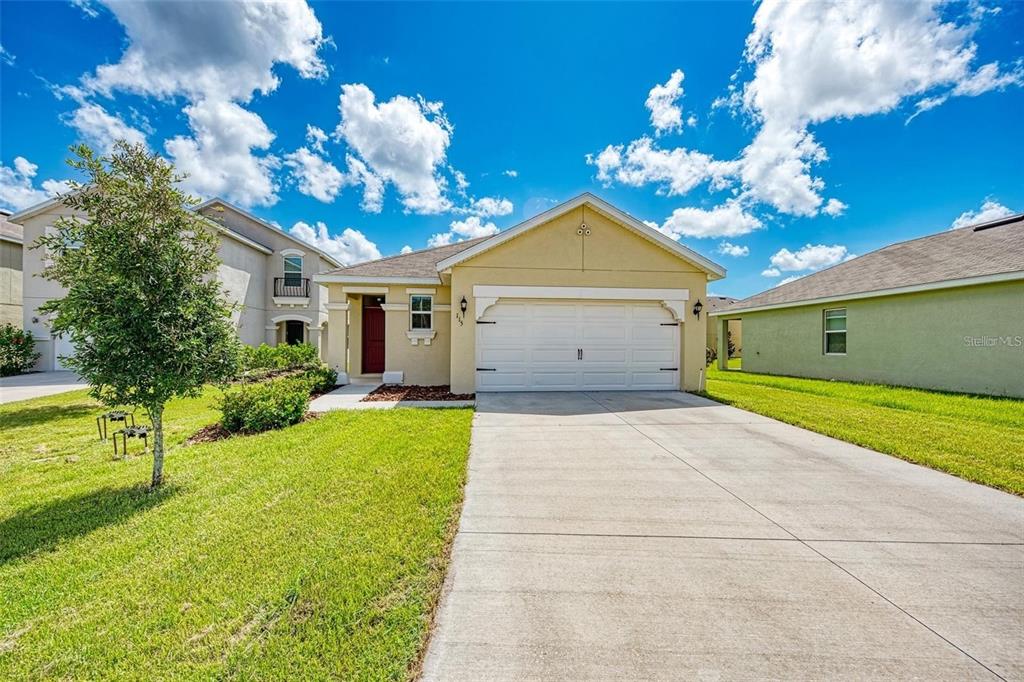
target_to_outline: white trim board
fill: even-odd
[[[958,279],[871,291],[807,299],[797,301],[718,311],[708,313],[709,317],[724,317],[729,318],[748,313],[777,309],[815,305],[846,301],[955,288],[1008,281],[1024,280],[1024,271],[1018,271]]]
[[[476,297],[518,298],[551,299],[626,300],[689,300],[689,289],[646,288],[589,287],[535,286],[500,285],[474,285],[472,294]]]
[[[724,278],[726,274],[726,269],[620,210],[589,192],[585,192],[571,199],[509,229],[501,232],[471,247],[437,263],[436,267],[438,272],[442,272],[457,264],[495,247],[535,227],[548,222],[556,217],[586,204],[609,218],[706,272],[709,281]]]

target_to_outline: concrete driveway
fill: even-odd
[[[74,372],[64,371],[54,372],[37,372],[7,377],[0,377],[0,404],[57,394],[83,388],[87,385]]]
[[[760,416],[683,393],[576,393],[568,394],[479,394],[465,504],[435,628],[424,663],[423,677],[428,680],[837,678],[1024,679],[1024,500]]]

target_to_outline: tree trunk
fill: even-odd
[[[154,446],[153,453],[153,465],[151,487],[156,488],[162,484],[163,472],[164,447],[162,423],[162,414],[164,407],[162,404],[149,410],[149,414],[153,425]]]

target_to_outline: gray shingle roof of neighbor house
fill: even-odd
[[[765,308],[786,307],[818,301],[878,296],[924,289],[958,286],[1003,279],[1024,279],[1024,213],[989,222],[945,231],[940,233],[890,245],[752,296],[717,311],[719,315]]]
[[[738,301],[738,299],[724,296],[713,296],[709,295],[707,298],[708,313],[725,308]]]
[[[323,272],[322,275],[336,275],[356,278],[360,277],[379,278],[421,278],[439,281],[437,263],[451,256],[461,252],[488,238],[482,237],[456,243],[383,258]]]

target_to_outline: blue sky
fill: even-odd
[[[742,297],[885,244],[1024,209],[1024,43],[1024,6],[1018,3],[604,4],[348,4],[128,3],[4,2],[1,6],[0,204],[20,209],[61,188],[68,146],[82,139],[102,149],[118,136],[143,142],[191,174],[186,187],[199,196],[220,195],[350,261],[466,238],[506,228],[584,190],[594,192],[727,267],[730,276],[712,287],[716,293]]]

